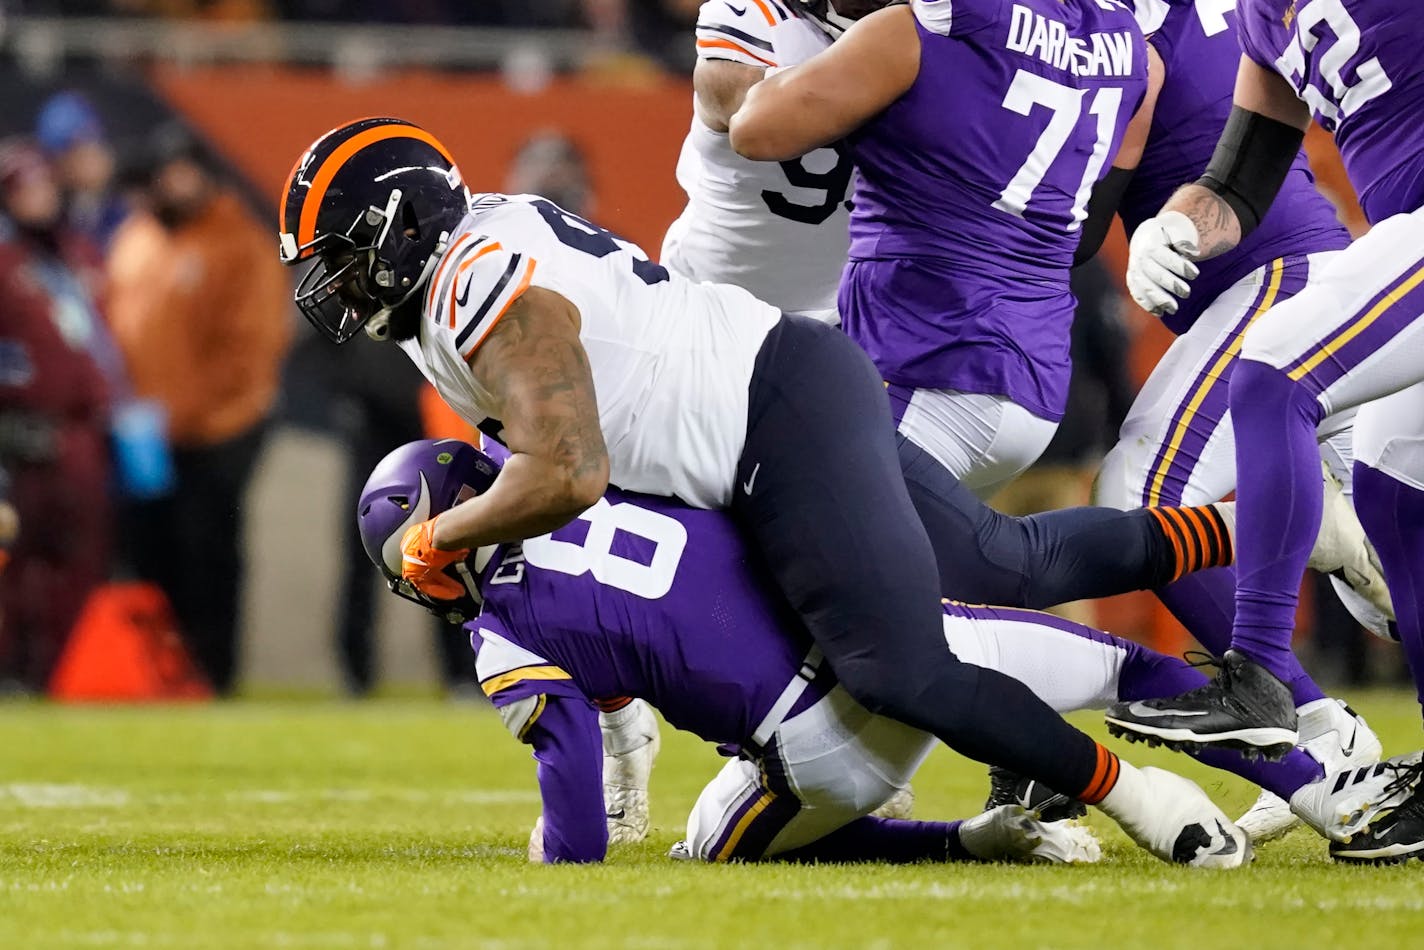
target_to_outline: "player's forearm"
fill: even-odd
[[[1199,184],[1188,184],[1179,189],[1163,207],[1162,212],[1175,211],[1185,215],[1192,223],[1198,235],[1196,260],[1208,259],[1229,251],[1240,243],[1242,236],[1241,225],[1234,210],[1222,196]]]
[[[758,161],[782,161],[796,158],[837,139],[836,130],[827,128],[824,103],[804,84],[795,82],[795,69],[779,70],[748,89],[740,107],[728,118],[728,131],[733,149],[741,156]]]
[[[543,812],[543,859],[545,863],[584,863],[601,861],[605,857],[608,837],[602,785],[602,742],[595,711],[585,703],[565,697],[549,696],[543,711],[532,725],[525,739],[534,746]]]
[[[595,503],[607,488],[607,458],[586,472],[526,454],[516,453],[507,461],[489,491],[456,506],[439,517],[433,533],[434,545],[441,550],[456,550],[498,543],[516,542],[549,533],[563,526]]]

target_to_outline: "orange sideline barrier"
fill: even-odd
[[[49,696],[60,702],[132,702],[212,699],[211,689],[195,667],[181,641],[165,595],[153,584],[135,582],[109,584],[97,589],[88,600],[72,632],[50,682]]]

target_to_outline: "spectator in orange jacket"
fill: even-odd
[[[230,693],[234,685],[244,568],[242,503],[278,393],[280,369],[291,338],[290,289],[265,228],[252,218],[189,137],[165,129],[156,136],[141,175],[130,175],[142,207],[116,233],[109,260],[111,325],[126,362],[136,397],[155,399],[166,412],[166,432],[172,448],[175,485],[168,497],[131,504],[124,539],[136,572],[164,587],[195,658],[220,694]]]

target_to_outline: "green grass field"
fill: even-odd
[[[365,703],[248,701],[216,706],[116,709],[0,704],[0,948],[139,947],[411,948],[580,946],[617,948],[770,947],[1407,947],[1424,942],[1424,866],[1361,869],[1332,866],[1322,841],[1303,831],[1261,851],[1253,867],[1237,872],[1201,872],[1158,864],[1097,818],[1106,860],[1098,866],[1062,868],[985,866],[845,867],[701,866],[663,859],[701,785],[720,765],[711,748],[669,730],[653,784],[655,829],[646,845],[617,851],[600,867],[530,867],[523,850],[538,808],[531,760],[483,707],[420,700]],[[940,751],[915,780],[921,817],[952,817],[976,810],[986,785],[982,768]],[[1417,708],[1405,693],[1372,693],[1356,701],[1394,753],[1421,745]],[[1254,789],[1171,754],[1132,748],[1128,756],[1140,764],[1171,764],[1202,783],[1231,813],[1250,802]]]

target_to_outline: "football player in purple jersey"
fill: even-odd
[[[1360,407],[1355,426],[1355,503],[1394,595],[1398,632],[1417,684],[1424,688],[1424,585],[1424,362],[1418,357],[1424,336],[1424,265],[1419,249],[1424,241],[1424,62],[1417,53],[1424,29],[1419,6],[1408,0],[1241,0],[1238,12],[1242,50],[1231,113],[1205,175],[1176,192],[1157,215],[1140,225],[1131,243],[1128,286],[1141,305],[1162,314],[1177,310],[1206,261],[1233,250],[1260,227],[1285,181],[1312,117],[1335,135],[1345,167],[1373,229],[1328,263],[1310,286],[1262,316],[1248,331],[1230,387],[1230,411],[1239,436],[1237,457],[1241,547],[1232,644],[1220,676],[1206,687],[1169,699],[1115,706],[1108,721],[1124,733],[1189,744],[1238,745],[1277,753],[1298,741],[1297,714],[1288,684],[1294,667],[1291,647],[1298,582],[1306,559],[1302,541],[1314,533],[1322,506],[1314,439],[1320,422],[1332,414]],[[1331,847],[1337,859],[1366,862],[1401,860],[1424,854],[1424,802],[1417,754],[1388,762],[1397,776],[1387,813],[1364,832]]]
[[[1198,505],[1225,497],[1236,484],[1234,431],[1227,410],[1229,385],[1247,328],[1266,311],[1307,287],[1350,240],[1329,203],[1317,190],[1303,150],[1297,152],[1276,203],[1238,248],[1203,263],[1191,296],[1162,320],[1178,336],[1147,381],[1123,424],[1120,440],[1105,459],[1095,486],[1097,501],[1126,509],[1141,505]],[[1076,260],[1085,260],[1098,251],[1116,210],[1130,235],[1157,211],[1182,182],[1197,176],[1209,163],[1219,132],[1229,116],[1240,47],[1232,4],[1136,0],[1133,4],[1148,42],[1162,61],[1161,81],[1152,83],[1143,108],[1151,120],[1145,147],[1127,150],[1093,191]],[[1331,578],[1347,605],[1376,631],[1388,635],[1388,593],[1346,494],[1350,484],[1352,410],[1321,421],[1321,454],[1330,466],[1325,522],[1338,542],[1330,552],[1341,560],[1310,565],[1334,573]],[[1370,728],[1343,703],[1327,697],[1297,663],[1289,680],[1301,723],[1299,744],[1325,763],[1328,771],[1374,763],[1382,751]],[[1229,647],[1235,594],[1234,572],[1226,569],[1190,574],[1157,593],[1205,648],[1219,655]],[[1258,842],[1284,834],[1298,822],[1285,802],[1267,791],[1238,823]],[[1354,582],[1374,603],[1355,593]]]
[[[690,196],[688,206],[669,230],[660,263],[695,280],[736,284],[785,311],[835,319],[836,288],[849,245],[847,188],[852,178],[850,150],[842,143],[779,162],[756,162],[735,154],[726,129],[749,91],[776,67],[802,64],[845,34],[859,18],[886,5],[884,0],[767,0],[762,4],[732,4],[725,0],[708,0],[699,11],[693,123],[678,165],[678,178]],[[912,435],[898,447],[917,513],[926,524],[939,566],[942,595],[1039,608],[1136,589],[1230,559],[1230,552],[1215,546],[1215,515],[1205,510],[1156,515],[1083,508],[1013,519],[992,509],[979,498],[986,489],[970,472],[968,485],[912,440],[930,438],[915,428],[936,420],[917,411],[903,415],[900,427]],[[1166,565],[1163,554],[1180,546],[1190,564]]]
[[[402,578],[402,536],[457,502],[489,490],[497,478],[494,461],[463,442],[414,442],[390,454],[372,474],[360,501],[358,520],[365,550],[397,592],[432,609],[469,620],[482,685],[513,734],[534,747],[545,810],[534,850],[548,860],[601,860],[605,841],[596,699],[632,695],[653,703],[673,725],[734,748],[739,757],[705,790],[688,824],[688,851],[710,861],[778,855],[817,859],[908,860],[1017,856],[1059,861],[1087,859],[1094,850],[1071,825],[1028,825],[1017,811],[956,823],[881,820],[865,817],[903,786],[934,744],[932,736],[869,713],[847,695],[790,609],[769,584],[728,515],[665,499],[613,490],[564,529],[518,544],[492,545],[466,552],[441,573],[451,586],[437,599]],[[1099,707],[1111,700],[1152,696],[1206,680],[1187,664],[1073,623],[1028,610],[947,603],[942,607],[945,644],[965,660],[1013,675],[1058,711]],[[1161,858],[1209,866],[1237,866],[1246,843],[1190,782],[1153,770],[1142,770],[1167,789],[1150,824],[1125,822],[1127,832]],[[1353,820],[1356,802],[1388,777],[1350,786],[1340,795],[1314,759],[1296,750],[1281,764],[1261,765],[1232,752],[1207,753],[1203,759],[1278,791],[1322,833]]]
[[[1130,8],[1094,0],[915,0],[860,17],[831,47],[799,65],[773,70],[750,90],[728,125],[733,148],[744,157],[768,161],[791,159],[827,143],[844,141],[859,172],[851,204],[849,261],[840,283],[839,310],[845,331],[867,351],[886,382],[905,453],[925,457],[984,497],[1031,464],[1051,438],[1064,409],[1069,371],[1069,330],[1075,305],[1067,280],[1090,192],[1116,152],[1147,87],[1149,55]],[[911,473],[911,492],[936,494],[932,473]]]

